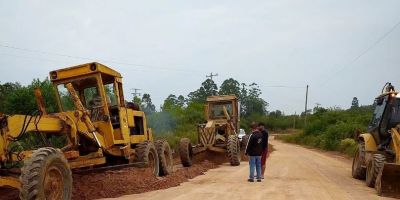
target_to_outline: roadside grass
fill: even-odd
[[[338,141],[333,141],[327,140],[322,136],[314,136],[306,135],[302,132],[300,133],[293,134],[287,135],[278,135],[275,137],[276,139],[284,141],[284,142],[297,144],[309,147],[316,148],[328,151],[335,151],[340,152],[347,155],[351,157],[353,157],[357,148],[357,143],[354,139],[350,138],[346,138]]]

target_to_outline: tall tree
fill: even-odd
[[[232,78],[228,78],[230,79],[226,79],[221,85],[219,91],[219,95],[229,95],[233,94],[234,95],[240,99],[241,95],[241,92],[240,83]]]
[[[155,105],[153,104],[151,99],[150,94],[145,93],[144,95],[143,93],[142,102],[143,111],[147,114],[151,114],[155,112],[156,111],[155,109]]]
[[[5,112],[5,102],[8,96],[17,90],[21,88],[21,85],[19,83],[15,83],[7,82],[9,83],[1,84],[0,85],[0,113],[3,112]]]
[[[358,108],[359,106],[359,102],[357,97],[353,97],[352,104],[351,103],[351,108]]]
[[[27,114],[34,111],[38,109],[36,103],[34,95],[34,88],[40,88],[46,105],[47,112],[52,113],[58,111],[56,98],[54,89],[50,80],[46,78],[45,80],[41,81],[38,79],[34,79],[30,85],[26,86],[21,86],[17,84],[11,87],[12,88],[11,92],[6,95],[3,100],[0,112],[4,112],[8,114]],[[6,87],[10,88],[9,86]]]
[[[244,116],[248,116],[253,113],[263,114],[263,115],[267,113],[267,109],[268,103],[263,99],[260,96],[262,93],[259,87],[256,83],[253,83],[248,86],[249,87],[246,91],[246,96],[242,101],[242,113]]]
[[[193,92],[189,93],[188,97],[190,102],[205,102],[207,97],[209,96],[213,96],[218,94],[218,87],[212,79],[206,79],[202,84],[200,88],[197,90]]]
[[[181,95],[178,97],[175,96],[177,95],[170,94],[164,101],[164,102],[161,108],[162,108],[163,111],[169,111],[175,108],[181,108],[183,107],[185,102],[185,98]]]

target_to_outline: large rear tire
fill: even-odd
[[[136,150],[137,156],[137,160],[140,162],[144,162],[147,167],[151,169],[153,174],[156,176],[160,175],[159,174],[159,160],[156,148],[155,148],[154,144],[148,141],[146,141],[138,144]]]
[[[386,159],[384,155],[380,154],[373,154],[373,158],[369,161],[368,160],[367,164],[366,183],[368,187],[372,187],[372,189],[375,185],[378,175],[384,164]]]
[[[24,166],[22,169],[20,177],[21,184],[20,193],[20,199],[24,200],[49,199],[54,200],[70,200],[72,196],[72,175],[67,161],[64,156],[60,151],[50,147],[45,147],[34,151],[31,157],[24,162]]]
[[[159,140],[154,144],[156,144],[157,154],[158,152],[160,170],[159,175],[161,176],[165,176],[171,174],[173,171],[173,161],[172,152],[170,147],[167,141],[163,140]]]
[[[184,167],[188,167],[192,166],[192,156],[193,158],[192,144],[190,143],[190,139],[186,138],[182,138],[180,141],[179,149],[180,159],[181,157],[181,162]]]
[[[240,143],[238,138],[237,135],[230,135],[228,136],[227,145],[227,152],[228,156],[231,166],[236,166],[240,165],[241,156],[240,153]]]
[[[366,176],[366,170],[364,166],[362,165],[365,165],[365,148],[364,143],[360,143],[359,145],[358,143],[358,147],[356,151],[355,155],[353,159],[352,170],[352,177],[356,179],[365,180]]]

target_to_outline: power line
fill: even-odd
[[[162,70],[171,71],[177,71],[191,73],[195,72],[199,72],[200,71],[186,70],[174,68],[170,68],[160,67],[152,65],[137,64],[124,62],[114,61],[116,60],[111,60],[97,59],[88,57],[76,56],[66,54],[51,52],[39,50],[24,48],[13,46],[2,44],[0,44],[0,47],[17,50],[22,51],[49,55],[63,57],[75,59],[87,60],[94,61],[98,61],[123,65],[128,65],[133,66],[144,67]]]
[[[368,47],[358,55],[351,60],[343,67],[337,71],[324,82],[320,85],[322,86],[324,85],[334,78],[341,72],[345,69],[351,67],[351,65],[349,65],[354,63],[368,52],[375,47],[388,36],[400,25],[400,21],[398,21],[395,25],[382,35],[379,39],[374,42]]]
[[[293,86],[279,85],[266,85],[261,87],[277,88],[306,88],[303,86]]]

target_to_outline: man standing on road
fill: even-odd
[[[258,128],[258,124],[254,122],[253,121],[251,125],[252,131],[252,132],[250,136],[249,137],[248,142],[246,146],[245,153],[249,157],[249,161],[250,173],[248,181],[250,182],[254,182],[254,172],[256,168],[257,176],[257,182],[261,182],[261,157],[263,150],[263,136],[261,132],[256,128]]]
[[[268,140],[269,134],[265,128],[265,127],[264,123],[260,122],[258,126],[258,130],[262,133],[263,139],[263,150],[261,158],[261,164],[262,174],[261,178],[264,179],[264,177],[266,166],[266,160],[269,154],[268,153]]]

